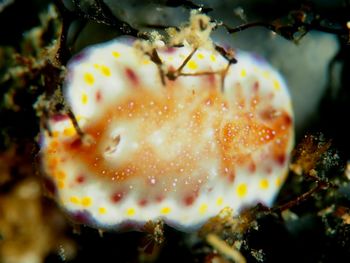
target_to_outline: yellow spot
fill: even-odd
[[[267,79],[271,78],[270,77],[270,72],[266,70],[262,72],[263,77]]]
[[[56,138],[59,136],[59,131],[53,131],[52,134],[53,137]]]
[[[212,54],[210,56],[210,60],[214,62],[216,61],[216,56]]]
[[[102,207],[101,206],[98,210],[100,214],[106,214],[107,211],[106,208]]]
[[[204,214],[207,210],[208,209],[208,205],[203,203],[203,204],[200,205],[199,210],[200,214]]]
[[[79,204],[80,203],[79,198],[75,196],[71,196],[70,198],[70,202],[74,204]]]
[[[64,181],[58,181],[58,185],[57,183],[59,189],[63,189],[65,185]]]
[[[274,89],[278,91],[279,89],[280,91],[281,86],[280,88],[280,84],[278,80],[275,80],[273,81]]]
[[[164,214],[168,214],[172,211],[171,210],[169,207],[165,207],[161,209],[161,213]]]
[[[261,179],[259,184],[260,188],[265,190],[266,189],[269,187],[269,183],[267,179]]]
[[[194,70],[198,68],[198,66],[196,62],[192,60],[190,60],[187,65],[188,65],[188,68],[192,70]]]
[[[100,66],[97,64],[92,65],[95,67],[93,68],[99,69]]]
[[[142,64],[146,65],[150,64],[150,60],[146,59],[145,58],[142,62]]]
[[[277,177],[279,178],[276,178],[275,184],[277,187],[281,186],[282,183],[281,178]]]
[[[237,188],[237,193],[239,197],[244,197],[247,193],[247,185],[245,183],[241,183]]]
[[[128,210],[127,208],[126,214],[129,216],[134,216],[136,212],[134,208],[129,208]]]
[[[120,57],[120,53],[116,51],[113,51],[112,54],[115,58],[119,58]]]
[[[204,55],[202,53],[198,53],[197,56],[198,59],[204,59]]]
[[[85,82],[89,85],[93,85],[94,83],[94,76],[90,73],[86,73],[85,72],[84,77]]]
[[[101,67],[101,71],[103,75],[108,77],[111,76],[111,72],[109,67],[102,65]]]
[[[92,202],[92,199],[89,197],[85,197],[83,198],[82,199],[82,204],[84,207],[88,207],[91,206]]]
[[[57,173],[55,173],[55,177],[60,180],[64,180],[66,177],[66,173],[62,171],[57,171]]]
[[[223,204],[223,199],[224,198],[221,197],[217,198],[216,203],[219,207],[220,206]]]
[[[88,97],[86,93],[83,93],[81,97],[82,104],[85,104],[83,105],[87,104],[88,100]]]
[[[75,133],[75,128],[73,127],[68,127],[70,128],[65,128],[63,132],[64,135],[67,136],[73,136]]]
[[[240,74],[242,78],[243,77],[246,77],[247,73],[245,69],[242,69]]]
[[[169,56],[168,59],[169,61],[173,61],[174,59],[174,57],[173,56]]]

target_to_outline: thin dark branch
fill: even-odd
[[[323,181],[317,181],[315,186],[308,191],[297,197],[297,198],[290,201],[284,204],[271,209],[272,212],[281,212],[296,206],[303,202],[307,200],[315,193],[321,190],[327,189],[330,187],[335,187],[335,186],[327,182]]]
[[[340,36],[349,35],[349,29],[345,25],[340,28],[336,28],[328,27],[321,25],[322,20],[317,19],[310,22],[310,23],[297,20],[295,21],[290,21],[287,23],[282,23],[280,19],[276,19],[271,22],[267,22],[259,21],[247,23],[235,27],[231,27],[225,24],[221,24],[230,34],[242,31],[250,28],[257,27],[263,27],[268,29],[290,40],[296,40],[293,35],[298,32],[302,34],[300,38],[310,31],[314,30],[317,31],[334,34]]]
[[[222,24],[226,29],[228,33],[232,34],[233,33],[239,32],[249,28],[256,27],[264,27],[273,31],[275,31],[275,27],[272,25],[268,23],[264,22],[250,22],[252,23],[248,23],[240,25],[236,27],[229,27],[228,25],[224,24]]]
[[[62,30],[60,38],[60,43],[59,48],[57,52],[56,57],[61,64],[65,65],[71,56],[71,53],[68,47],[66,42],[69,28],[72,22],[78,18],[82,19],[86,21],[93,21],[97,23],[101,23],[115,28],[121,32],[122,34],[131,35],[136,37],[140,34],[139,30],[134,28],[126,22],[122,21],[115,17],[110,9],[103,1],[99,0],[95,0],[96,8],[92,13],[88,13],[81,10],[80,2],[76,0],[71,0],[75,8],[73,12],[67,9],[61,0],[54,0],[56,6],[62,18]],[[144,34],[139,37],[145,38]]]
[[[83,131],[82,131],[74,114],[70,109],[67,109],[67,113],[73,124],[73,128],[74,127],[76,131],[80,138],[81,136],[81,139],[84,135]]]
[[[180,73],[184,67],[185,67],[188,62],[192,57],[197,50],[197,48],[195,48],[186,58],[183,62],[181,66],[176,70],[179,74]]]
[[[166,25],[154,24],[141,23],[140,26],[142,27],[154,29],[160,30],[164,30],[170,28],[174,28],[178,31],[180,31],[180,28],[175,26],[170,25]]]
[[[220,74],[223,72],[221,71],[204,71],[204,72],[188,73],[180,73],[179,76],[198,76],[207,75]]]
[[[154,49],[153,48],[152,53],[146,53],[150,58],[153,63],[155,63],[158,69],[160,75],[161,81],[163,86],[165,86],[165,76],[164,72],[162,68],[162,64],[163,65],[161,60],[156,49]]]

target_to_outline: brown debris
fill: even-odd
[[[37,178],[32,177],[20,181],[8,192],[0,193],[0,233],[1,237],[0,244],[0,262],[7,263],[37,263],[44,262],[45,257],[50,253],[60,253],[65,252],[64,254],[67,259],[72,258],[75,253],[75,246],[73,242],[65,237],[64,230],[67,226],[63,216],[54,205],[50,204],[42,197],[41,184]],[[1,177],[6,176],[6,169],[0,169]],[[9,173],[7,176],[12,177]]]
[[[298,175],[306,175],[312,177],[317,177],[317,165],[321,158],[323,154],[325,154],[331,145],[331,141],[323,141],[319,138],[313,135],[306,135],[302,141],[296,148],[293,153],[294,160],[290,167],[293,172]]]

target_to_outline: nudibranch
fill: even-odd
[[[160,219],[179,230],[195,230],[226,207],[231,208],[236,215],[244,208],[259,203],[271,205],[287,174],[289,159],[294,137],[291,101],[285,82],[279,73],[258,56],[240,51],[235,52],[236,63],[229,66],[227,59],[213,48],[201,47],[194,49],[185,43],[182,47],[158,46],[154,49],[161,64],[154,62],[147,53],[131,42],[118,39],[87,48],[70,61],[64,89],[64,94],[82,132],[78,133],[71,118],[64,114],[58,114],[49,118],[48,123],[51,133],[43,131],[41,154],[44,173],[53,181],[58,202],[68,213],[81,222],[102,229],[118,229],[129,225],[143,226],[146,222]]]

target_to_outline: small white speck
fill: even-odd
[[[153,177],[150,181],[150,182],[153,186],[156,182],[156,179],[154,178]]]
[[[58,251],[58,253],[62,261],[65,262],[67,260],[66,255],[66,253],[65,248],[61,245],[60,244]]]

